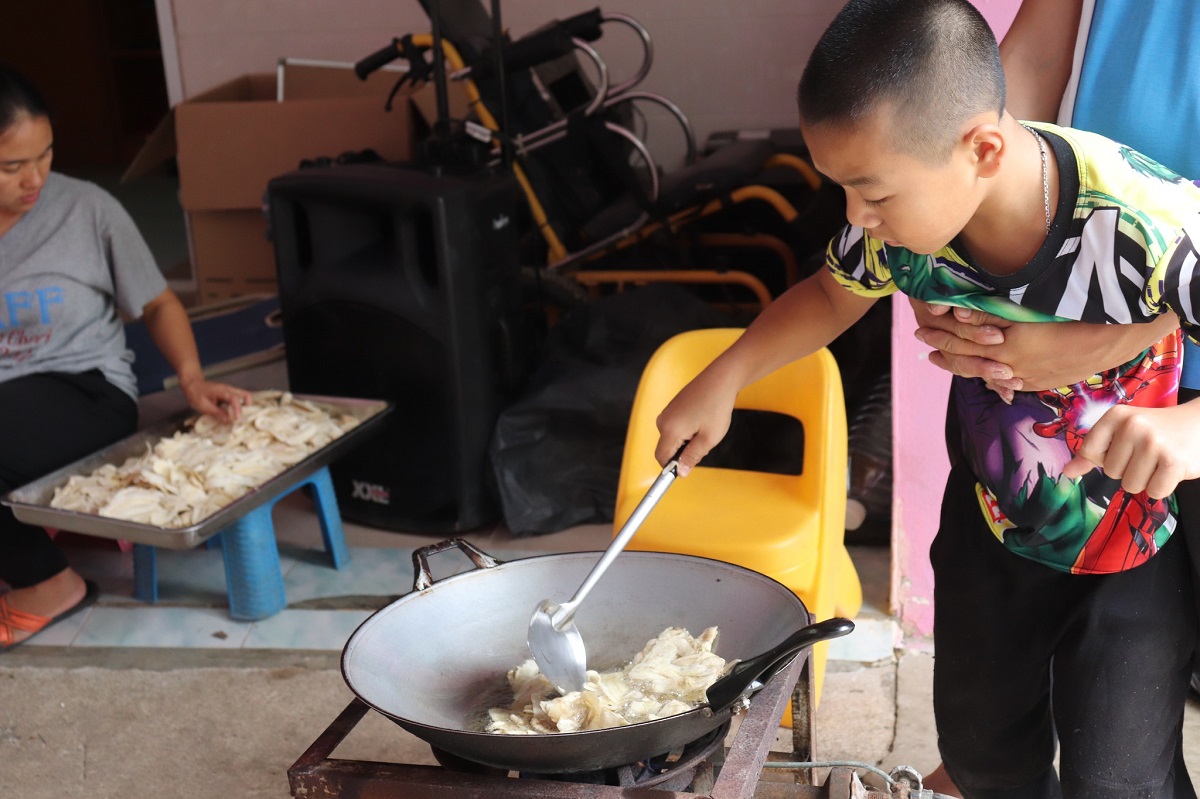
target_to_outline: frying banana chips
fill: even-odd
[[[294,397],[290,392],[266,391],[254,393],[254,403],[243,407],[239,420],[224,424],[209,416],[194,417],[172,436],[162,438],[141,455],[127,459],[122,465],[106,464],[87,475],[75,475],[55,490],[49,506],[59,509],[87,513],[165,528],[182,528],[199,522],[297,463],[359,424],[358,419]]]
[[[718,632],[718,627],[710,627],[694,638],[685,628],[669,627],[652,640],[623,668],[604,672],[588,671],[584,690],[561,696],[531,658],[508,672],[507,679],[513,693],[513,701],[509,706],[489,708],[486,732],[506,734],[536,734],[593,730],[622,726],[684,713],[707,702],[706,691],[726,670],[727,662],[712,651]]]

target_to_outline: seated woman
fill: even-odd
[[[126,348],[121,315],[144,318],[152,338],[174,370],[191,408],[227,420],[236,417],[251,397],[246,391],[204,379],[186,310],[167,285],[131,218],[114,198],[95,185],[50,171],[53,154],[53,134],[49,110],[39,92],[17,72],[0,64],[0,462],[0,496],[135,432],[138,412],[132,353]],[[9,587],[0,597],[0,653],[11,648],[91,603],[99,591],[72,568],[44,530],[18,522],[9,508],[0,506],[0,583]]]

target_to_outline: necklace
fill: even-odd
[[[1049,233],[1052,221],[1050,206],[1048,178],[1048,158],[1043,138],[1034,128],[1023,124],[1023,127],[1031,133],[1037,142],[1041,161],[1044,207],[1046,232]]]

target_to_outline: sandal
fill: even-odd
[[[0,594],[0,654],[21,645],[45,629],[89,606],[95,602],[99,595],[99,588],[93,581],[85,580],[86,590],[85,595],[78,603],[55,617],[48,617],[17,610],[9,606],[6,596]],[[27,637],[14,642],[15,634],[19,631],[32,633]]]

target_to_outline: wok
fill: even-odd
[[[569,595],[595,565],[598,552],[568,553],[500,562],[458,538],[416,550],[414,590],[371,615],[348,639],[340,663],[346,684],[363,702],[438,749],[494,768],[544,773],[599,770],[670,752],[723,724],[740,704],[718,708],[704,706],[680,715],[610,729],[541,735],[508,735],[480,732],[487,708],[511,702],[505,674],[530,656],[525,641],[531,608],[546,596]],[[748,658],[765,652],[811,622],[806,607],[789,589],[764,575],[723,562],[692,556],[652,552],[626,552],[615,560],[575,619],[589,650],[589,667],[601,671],[622,666],[665,627],[680,626],[695,634],[712,625],[720,627],[715,651],[727,660]],[[456,548],[471,558],[477,568],[434,582],[429,569],[428,556]],[[776,660],[771,675],[793,659]]]

